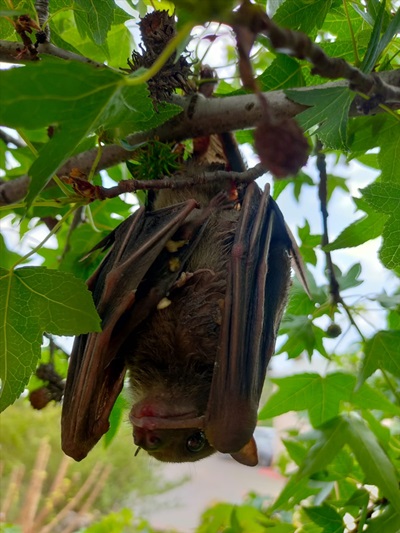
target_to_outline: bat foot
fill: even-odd
[[[235,202],[231,199],[226,191],[220,191],[217,195],[213,197],[207,209],[206,210],[209,215],[209,210],[222,209],[231,209],[235,206],[234,205]]]

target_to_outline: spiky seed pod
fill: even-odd
[[[143,41],[142,52],[133,51],[131,60],[127,60],[132,71],[136,71],[141,67],[150,68],[176,33],[175,26],[175,21],[173,16],[169,16],[167,11],[155,11],[146,15],[141,21],[139,25]],[[180,56],[177,61],[174,53],[158,73],[148,81],[148,87],[153,98],[158,101],[164,101],[169,99],[175,90],[179,88],[188,93],[193,91],[188,79],[192,74],[190,64],[184,56]]]

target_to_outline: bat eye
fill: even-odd
[[[194,453],[200,452],[204,447],[206,443],[206,438],[203,432],[199,431],[190,436],[187,440],[186,443],[186,447],[189,452]]]

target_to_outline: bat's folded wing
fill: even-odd
[[[292,244],[280,210],[269,194],[269,185],[263,193],[254,182],[247,187],[229,264],[226,295],[219,347],[211,388],[205,424],[207,437],[211,444],[220,452],[235,454],[246,447],[251,440],[257,421],[257,412],[268,363],[274,350],[277,331],[286,301],[290,282]]]
[[[79,336],[75,340],[70,360],[62,413],[62,446],[65,453],[77,460],[83,459],[109,427],[109,416],[116,399],[122,389],[125,373],[125,360],[121,355],[122,349],[140,322],[145,319],[167,293],[180,274],[183,265],[201,235],[202,225],[194,234],[190,242],[180,243],[174,257],[174,268],[171,267],[171,256],[166,245],[174,236],[189,215],[198,206],[194,200],[146,214],[141,208],[111,233],[98,247],[111,247],[107,255],[88,283],[102,321],[102,331]]]

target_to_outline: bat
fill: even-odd
[[[276,337],[290,286],[291,262],[302,268],[297,247],[278,206],[270,196],[269,186],[262,192],[256,183],[251,183],[239,191],[239,210],[229,198],[230,182],[158,191],[152,211],[141,207],[97,246],[109,251],[88,282],[102,322],[102,332],[77,336],[71,355],[62,412],[62,445],[64,452],[79,461],[84,458],[109,427],[109,415],[122,387],[128,370],[133,404],[129,417],[132,424],[134,443],[159,460],[172,462],[195,461],[217,451],[231,454],[238,462],[251,466],[257,464],[257,451],[253,435],[257,420],[257,412],[268,363],[274,351]]]

